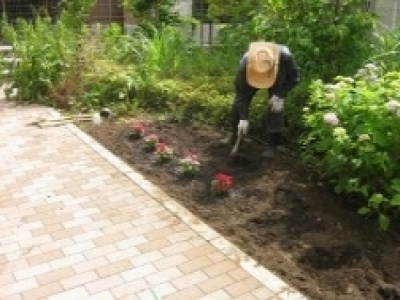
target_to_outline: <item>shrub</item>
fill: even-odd
[[[37,101],[48,104],[45,100],[51,89],[61,79],[63,75],[69,67],[69,63],[74,59],[74,55],[77,44],[76,36],[66,27],[60,22],[53,24],[50,18],[42,17],[37,16],[32,24],[20,19],[15,26],[7,25],[3,30],[4,34],[13,46],[15,54],[21,61],[14,69],[12,80],[13,86],[18,89],[18,99],[25,101]]]
[[[400,213],[400,158],[399,154],[400,134],[400,72],[381,73],[378,67],[372,64],[368,64],[353,77],[337,77],[334,84],[325,84],[320,80],[315,81],[311,86],[311,97],[308,105],[304,110],[304,125],[307,132],[301,140],[304,147],[303,157],[307,163],[315,164],[319,169],[333,184],[337,193],[353,194],[361,196],[366,202],[359,212],[363,214],[372,213],[378,213],[380,225],[384,230],[388,227],[390,216]]]

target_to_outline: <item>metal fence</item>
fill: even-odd
[[[61,5],[62,0],[38,0],[34,1],[30,0],[0,0],[0,11],[1,15],[6,14],[8,20],[12,22],[19,18],[27,19],[28,20],[33,18],[39,11],[46,11],[51,16],[55,18]],[[98,23],[103,24],[118,23],[122,25],[124,24],[125,18],[124,12],[118,0],[97,0],[89,17],[88,22],[90,24]]]
[[[9,21],[14,22],[18,18],[22,18],[27,20],[32,19],[35,15],[41,11],[45,11],[52,16],[56,16],[59,0],[38,0],[34,1],[26,0],[0,0],[0,11],[1,15],[6,14]]]
[[[219,29],[225,24],[218,24],[214,23],[208,18],[207,13],[208,8],[206,0],[176,0],[176,8],[182,15],[187,17],[194,16],[199,22],[191,27],[191,32],[194,38],[202,45],[209,45],[214,44],[217,40],[217,36]],[[9,20],[12,21],[19,17],[26,19],[30,19],[42,8],[48,11],[51,16],[56,16],[58,7],[62,0],[0,0],[0,13],[6,13]],[[130,32],[134,26],[134,20],[125,13],[120,4],[120,0],[97,0],[88,20],[88,24],[104,24],[117,23],[125,27],[126,32]],[[368,8],[376,12],[380,17],[383,23],[392,28],[396,28],[400,27],[400,0],[373,0],[365,2],[368,3]]]

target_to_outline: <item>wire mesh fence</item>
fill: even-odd
[[[218,30],[225,25],[222,23],[214,23],[207,15],[208,7],[206,0],[176,0],[176,8],[184,17],[194,17],[199,21],[195,24],[191,25],[191,35],[202,45],[211,45],[217,43]],[[61,8],[61,4],[64,0],[0,0],[0,9],[1,15],[6,14],[9,21],[14,22],[17,18],[32,19],[39,11],[47,11],[50,16],[56,18]],[[129,34],[134,27],[134,20],[123,9],[121,5],[121,0],[97,0],[88,19],[88,24],[92,25],[97,24],[105,25],[113,23],[120,24]],[[380,17],[383,23],[392,28],[398,28],[400,25],[400,0],[373,0],[368,2],[368,9],[374,10]]]
[[[220,24],[215,24],[207,18],[207,7],[206,0],[177,0],[175,7],[183,17],[190,17],[194,16],[199,22],[191,26],[191,33],[196,40],[201,44],[209,45],[215,43],[218,31],[221,26]],[[27,20],[33,19],[36,14],[40,12],[47,12],[53,18],[57,18],[60,12],[63,0],[0,0],[0,12],[2,16],[6,15],[8,21],[13,23],[19,18]],[[105,25],[115,23],[121,25],[129,34],[133,30],[135,22],[133,18],[125,12],[120,3],[120,0],[97,0],[87,21],[89,25]]]

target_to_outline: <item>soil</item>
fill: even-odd
[[[259,262],[306,295],[309,299],[400,299],[400,232],[393,229],[389,232],[380,232],[375,218],[366,219],[356,214],[358,205],[353,200],[335,195],[329,186],[324,184],[310,167],[304,166],[292,151],[276,153],[273,158],[263,158],[261,154],[266,146],[249,139],[242,143],[236,156],[229,156],[231,146],[219,143],[224,133],[208,127],[185,123],[145,120],[146,134],[154,133],[174,149],[175,158],[165,163],[156,162],[154,153],[144,150],[144,140],[129,138],[126,125],[111,121],[97,125],[89,124],[81,125],[82,129],[126,162],[200,218]],[[234,183],[229,193],[223,197],[214,197],[210,192],[210,182],[219,171],[232,176]],[[177,172],[178,160],[189,153],[197,154],[201,163],[200,171],[191,179]]]

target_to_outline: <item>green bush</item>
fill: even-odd
[[[163,114],[167,115],[171,118],[178,120],[186,119],[199,122],[211,124],[226,125],[228,120],[230,107],[233,95],[231,94],[221,94],[214,83],[208,83],[204,80],[201,84],[194,86],[191,82],[187,82],[176,79],[152,79],[146,76],[142,77],[134,68],[126,69],[117,69],[110,64],[108,69],[104,63],[101,72],[97,72],[96,69],[84,76],[84,88],[85,92],[82,96],[76,108],[82,111],[88,111],[98,107],[107,106],[117,110],[120,115],[128,115],[133,113],[138,110],[142,110],[158,114]]]
[[[50,90],[62,77],[64,72],[69,68],[69,64],[72,60],[76,51],[77,42],[76,37],[71,31],[60,22],[53,24],[50,18],[42,17],[37,16],[32,23],[19,19],[15,27],[7,24],[3,31],[5,36],[11,43],[14,48],[14,54],[21,60],[14,70],[12,79],[14,87],[18,89],[18,98],[23,101],[36,101],[48,104],[45,100]]]
[[[85,22],[96,0],[77,0],[63,2],[64,6],[61,13],[57,16],[59,19],[55,21],[48,17],[46,12],[42,12],[35,17],[32,21],[27,21],[22,19],[18,19],[15,25],[7,23],[5,18],[3,18],[1,32],[3,38],[14,47],[14,54],[21,60],[14,70],[12,76],[13,88],[17,88],[17,96],[21,101],[28,102],[38,102],[43,104],[52,105],[58,104],[48,98],[54,87],[64,80],[68,76],[78,76],[77,80],[79,80],[81,59],[82,41],[85,35]],[[64,106],[64,100],[61,100]]]
[[[311,86],[311,97],[308,105],[304,110],[304,124],[307,133],[302,137],[303,155],[306,162],[316,165],[322,174],[334,184],[336,193],[359,195],[366,202],[359,212],[363,214],[372,213],[378,213],[380,225],[384,230],[388,227],[390,217],[400,212],[400,158],[399,154],[400,134],[400,72],[381,73],[376,65],[368,64],[353,77],[337,77],[334,84],[325,84],[320,80],[315,81]]]

